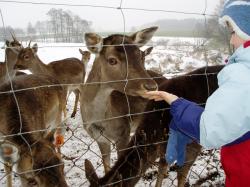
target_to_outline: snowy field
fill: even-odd
[[[161,72],[164,76],[169,77],[187,72],[196,68],[206,65],[216,64],[223,63],[226,55],[222,55],[217,51],[208,51],[205,56],[204,53],[200,51],[195,51],[194,48],[200,39],[186,38],[172,38],[154,37],[150,45],[154,45],[154,49],[150,55],[146,57],[146,68]],[[85,177],[84,164],[84,159],[89,159],[97,169],[98,176],[103,176],[104,172],[100,154],[97,144],[88,135],[83,128],[80,112],[79,105],[76,117],[72,119],[68,117],[66,124],[71,128],[66,132],[65,143],[62,149],[62,153],[68,157],[72,157],[72,160],[65,160],[65,174],[68,185],[73,187],[80,186],[88,186],[89,183]],[[188,178],[188,183],[191,185],[201,178],[205,177],[214,172],[220,174],[212,177],[206,182],[202,182],[201,186],[223,186],[224,177],[223,172],[219,163],[219,150],[208,151],[204,150],[191,169]],[[81,59],[81,55],[78,50],[78,48],[85,49],[84,44],[77,43],[73,44],[57,43],[38,43],[38,54],[41,60],[47,63],[52,61],[70,57],[75,57]],[[151,168],[147,171],[147,175],[140,180],[136,186],[138,187],[149,186],[154,186],[156,177],[155,172],[158,168]],[[164,181],[162,186],[175,186],[177,181],[172,182],[176,177],[176,172],[172,171]],[[74,94],[70,95],[67,107],[69,117],[73,109],[74,101]],[[0,163],[0,186],[6,185],[6,178],[4,175],[3,165]],[[19,179],[17,175],[13,173],[13,182],[15,187],[20,185]],[[112,148],[112,163],[116,162],[116,158],[115,148]],[[91,66],[95,57],[92,55],[89,63],[88,64],[87,71],[91,70]],[[0,49],[0,61],[4,61],[4,50]],[[25,46],[28,44],[24,43],[22,44]],[[1,42],[0,46],[4,46]],[[141,48],[145,49],[146,47]]]

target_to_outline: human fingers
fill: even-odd
[[[169,104],[170,104],[177,99],[178,99],[178,96],[175,95],[164,91],[159,91],[157,94],[159,98],[161,98],[167,102]]]
[[[151,95],[153,96],[148,96],[147,99],[152,100],[158,100],[156,101],[165,100],[161,97],[156,95]]]

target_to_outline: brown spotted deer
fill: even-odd
[[[110,156],[111,142],[116,145],[118,152],[118,156],[121,155],[119,151],[126,147],[130,138],[130,117],[127,115],[129,112],[124,113],[120,106],[114,101],[120,97],[115,98],[112,96],[114,91],[122,93],[131,96],[142,96],[147,90],[157,90],[158,87],[156,83],[147,73],[142,62],[143,57],[139,47],[143,46],[150,40],[157,29],[157,27],[151,27],[137,32],[129,36],[125,35],[114,34],[104,38],[95,33],[86,33],[85,38],[86,44],[90,52],[97,54],[85,85],[81,89],[80,105],[82,117],[84,123],[84,127],[91,137],[96,140],[101,152],[105,171],[106,173],[110,167]]]
[[[0,64],[0,85],[7,81],[8,81],[14,77],[16,73],[16,70],[14,70],[14,66],[16,62],[17,58],[17,54],[20,50],[22,47],[21,43],[12,35],[13,41],[10,41],[6,40],[5,45],[6,45],[5,54],[5,61],[1,63]]]
[[[15,68],[21,70],[29,70],[34,74],[40,74],[49,75],[55,77],[64,87],[67,91],[69,94],[72,90],[76,95],[76,99],[74,109],[78,108],[77,107],[77,103],[79,99],[79,84],[84,82],[83,81],[85,76],[85,69],[84,65],[79,59],[75,58],[68,58],[56,61],[51,62],[47,64],[41,61],[37,54],[38,50],[38,48],[37,44],[34,44],[31,48],[30,45],[26,48],[23,48],[20,52],[18,56],[18,58],[16,62]],[[74,117],[76,111],[73,111],[71,117]]]
[[[59,126],[50,126],[50,121],[56,121],[60,125],[63,109],[62,102],[65,96],[65,92],[61,86],[42,87],[41,86],[55,84],[60,84],[52,77],[40,75],[22,75],[15,77],[12,81],[14,90],[27,89],[25,90],[15,92],[15,98],[13,92],[7,92],[11,90],[10,83],[3,84],[0,88],[0,101],[1,105],[0,110],[0,155],[5,165],[5,168],[8,175],[7,181],[8,187],[11,187],[11,176],[12,166],[15,165],[23,187],[29,187],[33,186],[44,187],[67,187],[63,171],[63,163],[59,153],[55,152],[54,138],[56,130],[56,128],[49,133],[46,132],[51,128],[55,128]],[[41,87],[34,89],[31,87]]]
[[[144,174],[149,167],[155,165],[156,158],[160,158],[158,172],[158,176],[156,184],[157,187],[161,186],[163,178],[166,173],[167,165],[165,161],[166,144],[168,137],[168,125],[172,119],[169,111],[169,107],[166,102],[158,102],[150,101],[147,106],[146,111],[159,110],[154,112],[144,114],[143,118],[129,144],[110,171],[100,178],[99,179],[93,166],[89,160],[85,160],[85,174],[89,181],[91,187],[100,186],[115,186],[130,187],[135,185]],[[217,81],[217,74],[224,66],[212,66],[198,69],[185,75],[166,80],[160,85],[159,90],[164,90],[195,102],[203,104],[205,103],[207,98],[212,92],[216,90],[218,86]],[[183,187],[190,168],[201,151],[201,146],[193,142],[187,146],[186,162],[185,165],[177,170],[178,187]]]

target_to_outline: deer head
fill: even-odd
[[[0,153],[4,153],[5,162],[7,158],[12,164],[17,164],[17,170],[20,177],[22,186],[25,187],[67,187],[67,184],[65,180],[63,170],[64,166],[60,154],[55,151],[55,147],[53,143],[54,139],[54,130],[43,139],[30,146],[31,150],[27,148],[27,145],[19,146],[12,143],[5,143],[0,145]]]
[[[23,48],[22,44],[18,41],[13,33],[11,33],[13,41],[12,39],[12,41],[6,40],[5,43],[6,47],[7,45],[6,54],[7,52],[7,55],[10,50],[15,56],[16,57],[19,52],[21,48]]]
[[[82,54],[82,58],[81,60],[85,65],[88,61],[89,62],[91,55],[92,54],[88,51],[84,51],[79,48],[79,52]]]
[[[14,69],[25,70],[30,69],[32,66],[33,62],[35,62],[35,60],[34,60],[36,57],[38,49],[38,45],[36,44],[35,43],[32,47],[28,47],[21,49],[21,50],[18,55],[16,63],[14,67]]]
[[[115,83],[109,84],[113,89],[134,96],[142,96],[146,91],[158,89],[156,82],[147,74],[143,64],[141,60],[144,60],[143,53],[141,52],[139,47],[143,46],[150,40],[157,29],[157,27],[151,27],[137,32],[129,36],[116,34],[108,37],[104,38],[95,33],[85,33],[85,40],[88,48],[91,52],[96,54],[96,58],[94,64],[99,64],[95,66],[99,66],[95,71],[100,73],[100,81],[118,81]]]
[[[6,39],[5,44],[7,47],[5,52],[6,54],[6,59],[7,63],[9,63],[13,61],[16,61],[17,56],[20,51],[23,47],[21,43],[17,40],[13,33],[11,33],[12,37],[13,40],[11,41],[7,40]]]

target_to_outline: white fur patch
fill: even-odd
[[[103,40],[100,41],[100,42],[95,45],[95,46],[98,50],[98,54],[102,49],[103,45]]]
[[[224,8],[228,8],[232,6],[239,5],[243,5],[250,6],[250,2],[248,1],[249,2],[243,1],[235,1],[231,3],[227,6]]]
[[[226,15],[224,16],[221,18],[220,17],[220,21],[224,22],[225,24],[227,20],[228,21],[232,27],[233,29],[237,34],[239,36],[243,39],[245,40],[249,40],[250,38],[250,36],[243,32],[236,24],[231,17],[230,17]]]

